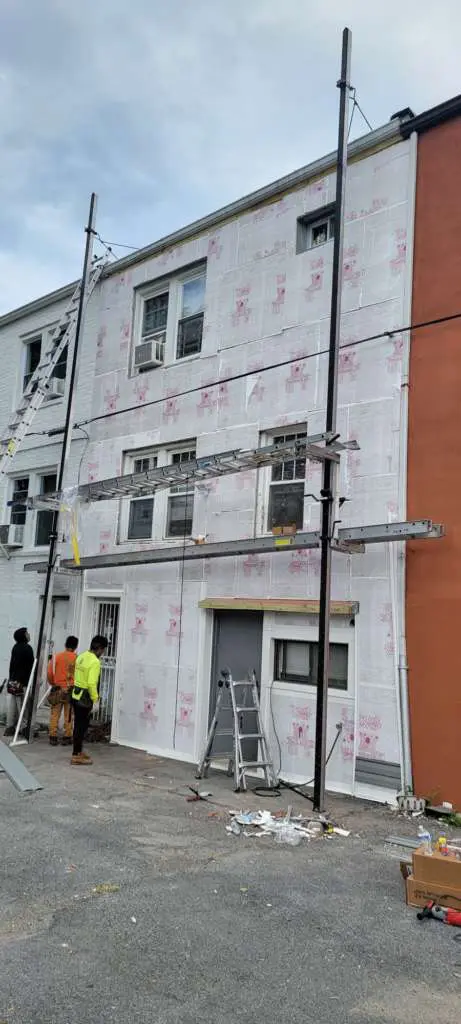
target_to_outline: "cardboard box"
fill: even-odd
[[[453,856],[447,856],[443,855],[437,851],[430,855],[423,853],[422,848],[418,848],[413,854],[413,877],[419,881],[444,887],[450,890],[461,890],[461,860]]]
[[[461,910],[461,890],[451,889],[446,886],[421,882],[413,877],[406,878],[406,905],[421,908],[431,901],[434,901],[444,907],[457,910]]]

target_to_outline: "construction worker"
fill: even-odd
[[[7,719],[4,736],[14,736],[24,700],[25,694],[34,663],[34,654],[30,642],[30,636],[27,628],[23,627],[16,630],[14,634],[15,643],[12,649],[9,670],[9,677],[7,685]]]
[[[92,710],[96,710],[99,703],[99,694],[98,687],[100,675],[100,660],[108,646],[108,641],[106,637],[97,634],[91,642],[90,650],[79,655],[75,663],[74,682],[72,693],[72,703],[74,711],[73,744],[73,753],[71,761],[72,765],[87,765],[92,763],[91,757],[83,752],[83,740],[88,727]]]
[[[78,645],[78,638],[74,636],[68,636],[66,642],[64,651],[58,653],[51,658],[48,665],[47,677],[51,690],[48,696],[48,701],[50,708],[49,743],[55,747],[58,743],[58,728],[62,712],[64,723],[64,735],[62,739],[62,745],[72,745],[72,711],[71,696],[74,683],[74,671],[77,658],[76,652]]]

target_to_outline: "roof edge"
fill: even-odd
[[[183,242],[201,233],[216,227],[224,222],[290,190],[299,187],[305,182],[332,169],[336,161],[336,149],[326,155],[272,182],[162,238],[110,264],[103,273],[104,277],[111,276],[160,253],[165,249]],[[355,158],[381,145],[402,139],[404,125],[399,119],[395,119],[353,141],[348,147],[348,160]],[[0,317],[0,328],[35,313],[71,296],[78,282],[73,282],[10,311]]]
[[[401,122],[400,129],[401,136],[406,139],[414,132],[421,134],[451,119],[461,115],[461,93],[416,116],[411,119]]]

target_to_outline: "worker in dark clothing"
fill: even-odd
[[[7,686],[7,716],[5,736],[13,736],[15,731],[24,700],[26,690],[34,663],[34,654],[30,642],[30,636],[26,626],[16,630],[14,634],[15,643],[12,649],[9,670],[9,678]]]

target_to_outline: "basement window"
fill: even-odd
[[[331,204],[321,209],[298,218],[297,227],[296,252],[299,254],[319,247],[334,239],[335,227],[335,204]]]
[[[275,654],[274,677],[277,681],[296,683],[304,685],[317,686],[318,668],[318,643],[290,640],[275,640]],[[330,643],[329,688],[346,692],[348,684],[348,644]]]

